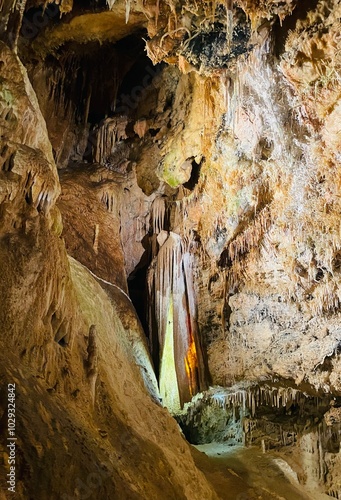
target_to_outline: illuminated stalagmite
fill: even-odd
[[[156,199],[153,208],[153,229],[158,241],[159,251],[152,263],[148,276],[149,310],[149,315],[152,344],[152,349],[159,353],[160,365],[159,382],[161,395],[163,402],[171,411],[176,412],[198,392],[207,388],[207,383],[201,343],[198,333],[197,314],[197,303],[194,289],[193,270],[193,257],[191,253],[191,245],[188,241],[184,241],[181,236],[173,232],[166,233],[163,229],[163,225],[165,213],[164,200]]]

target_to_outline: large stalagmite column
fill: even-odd
[[[162,245],[153,265],[150,270],[149,281],[149,289],[151,309],[149,318],[154,318],[154,324],[150,324],[152,330],[157,329],[157,333],[160,364],[160,374],[159,378],[160,390],[164,405],[171,411],[175,413],[181,409],[184,403],[190,400],[195,393],[206,388],[206,381],[201,347],[198,335],[196,304],[192,275],[192,255],[184,249],[181,237],[174,233],[170,232],[167,239]]]

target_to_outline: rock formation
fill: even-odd
[[[187,498],[216,499],[214,487],[195,466],[189,448],[169,412],[174,414],[190,441],[221,440],[260,446],[265,452],[274,448],[291,466],[301,484],[334,498],[341,498],[340,447],[341,368],[341,236],[340,223],[341,79],[340,0],[207,0],[200,2],[193,0],[62,0],[55,2],[0,0],[0,227],[1,423],[7,423],[7,383],[17,384],[16,490],[19,498]],[[2,426],[3,466],[7,475],[6,426]],[[65,457],[74,458],[71,467]]]

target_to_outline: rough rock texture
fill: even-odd
[[[77,172],[74,168],[73,172],[65,171],[61,177],[62,185],[62,194],[58,202],[58,206],[61,211],[64,226],[63,233],[69,255],[76,257],[79,261],[90,269],[95,275],[104,280],[117,285],[127,293],[127,284],[123,253],[119,237],[119,225],[113,214],[115,210],[114,206],[117,201],[117,183],[109,180],[103,179],[99,171],[93,173],[88,169],[83,169]]]
[[[1,268],[2,274],[1,313],[4,345],[15,346],[13,356],[21,355],[27,369],[40,374],[50,390],[69,401],[81,386],[79,401],[87,401],[94,413],[78,414],[91,423],[99,419],[131,419],[130,428],[145,442],[156,438],[166,458],[158,463],[156,476],[174,466],[177,486],[165,491],[171,497],[210,498],[211,492],[201,476],[197,487],[187,478],[198,473],[187,464],[188,477],[180,469],[189,458],[175,458],[169,436],[162,437],[153,415],[164,414],[165,426],[175,427],[157,405],[148,400],[148,418],[129,408],[135,398],[148,399],[137,365],[142,364],[145,384],[157,399],[151,368],[153,364],[164,402],[175,413],[208,385],[228,387],[235,383],[260,385],[275,383],[328,400],[324,426],[321,416],[298,433],[290,463],[297,466],[299,479],[337,498],[341,495],[339,467],[341,372],[341,316],[340,155],[341,81],[340,28],[341,6],[339,0],[262,0],[212,1],[172,0],[165,2],[131,0],[81,5],[65,0],[44,11],[38,1],[12,6],[3,2],[0,35],[8,45],[1,44],[1,209],[2,231]],[[126,373],[117,387],[109,353],[116,338],[121,350],[125,344],[118,328],[109,343],[108,327],[118,316],[135,349],[128,347],[118,375]],[[146,486],[148,464],[139,469],[136,495],[158,498],[161,482]],[[141,337],[141,327],[126,296],[129,291],[146,333],[152,364]],[[71,275],[65,250],[94,274],[107,295],[98,287],[89,273],[73,261]],[[126,467],[131,489],[134,469],[129,452],[119,475]],[[103,305],[109,318],[105,327],[97,314]],[[266,441],[267,431],[259,424],[258,442]],[[201,408],[203,419],[209,419],[211,408]],[[27,68],[35,94],[15,50]],[[128,414],[109,413],[120,405]],[[54,161],[58,167],[62,193],[56,206],[60,188]],[[145,463],[156,466],[149,453]]]
[[[179,207],[181,220],[179,231],[188,238],[201,241],[196,255],[198,272],[197,287],[201,331],[207,341],[210,371],[214,382],[225,383],[235,379],[281,376],[299,383],[304,380],[319,389],[340,394],[340,358],[338,253],[339,249],[338,193],[337,174],[339,163],[340,133],[337,123],[340,88],[339,76],[338,23],[340,8],[338,2],[320,2],[312,11],[303,2],[286,18],[295,5],[289,2],[280,15],[282,26],[273,16],[280,13],[276,7],[266,11],[271,22],[260,24],[250,38],[251,52],[238,58],[232,66],[219,73],[213,60],[209,78],[193,72],[180,77],[175,100],[180,103],[180,128],[174,127],[169,139],[164,141],[166,153],[161,164],[160,176],[174,186],[185,183],[183,162],[190,158],[201,158],[199,179],[193,191],[182,197]],[[320,369],[326,358],[330,359],[331,369],[326,371]],[[252,19],[256,8],[243,5]]]
[[[1,43],[1,58],[4,62],[1,85],[1,117],[6,126],[1,147],[3,162],[2,170],[1,237],[1,358],[2,476],[3,480],[8,470],[7,453],[7,383],[16,383],[16,433],[17,437],[16,494],[18,498],[78,498],[91,495],[95,498],[217,498],[202,475],[195,467],[188,446],[180,434],[177,424],[159,404],[155,378],[140,328],[131,304],[122,292],[106,293],[84,267],[73,260],[69,263],[61,235],[62,227],[59,212],[54,203],[60,189],[44,122],[25,71],[17,58],[5,45]]]

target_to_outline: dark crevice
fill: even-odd
[[[158,129],[150,129],[149,132],[152,137],[154,137],[159,133],[160,129],[161,128],[156,128]]]
[[[107,4],[106,0],[73,0],[73,9],[84,11],[94,11],[103,10],[107,9]]]
[[[134,306],[146,336],[152,357],[156,375],[157,377],[158,375],[159,358],[154,353],[159,350],[151,347],[155,345],[156,339],[151,338],[152,333],[150,330],[150,322],[152,320],[149,316],[148,289],[147,282],[147,274],[151,261],[151,243],[150,236],[146,235],[142,240],[142,244],[145,249],[145,251],[141,258],[139,263],[128,278],[128,287],[129,295]]]
[[[7,172],[11,172],[12,171],[14,167],[14,163],[15,153],[14,153],[10,155],[8,159],[7,158],[4,164],[3,169],[3,170]]]
[[[144,46],[140,45],[136,50],[138,57],[136,61],[125,75],[118,89],[117,96],[117,100],[115,112],[119,114],[132,115],[144,98],[146,90],[150,85],[155,77],[160,74],[164,66],[164,64],[153,65],[149,58],[144,53]]]
[[[146,279],[147,271],[147,266],[145,265],[128,277],[128,284],[129,294],[147,337],[149,337],[147,317],[147,309],[148,305],[147,300]]]
[[[68,342],[66,336],[62,338],[57,342],[61,347],[65,348],[66,346],[67,348]]]
[[[193,159],[192,164],[192,169],[190,179],[185,183],[182,185],[187,189],[193,191],[196,185],[198,184],[200,176],[201,167],[203,163],[203,159],[199,164]]]
[[[286,40],[290,31],[294,31],[298,20],[302,20],[306,19],[308,12],[314,10],[318,4],[319,0],[301,0],[296,7],[291,15],[286,17],[282,22],[278,19],[275,23],[273,27],[274,40],[275,52],[275,56],[278,57],[285,51],[285,46]]]
[[[26,41],[31,42],[48,26],[50,27],[60,22],[61,15],[59,5],[52,3],[45,6],[33,7],[28,9],[23,17],[20,31],[20,35],[21,39]]]

